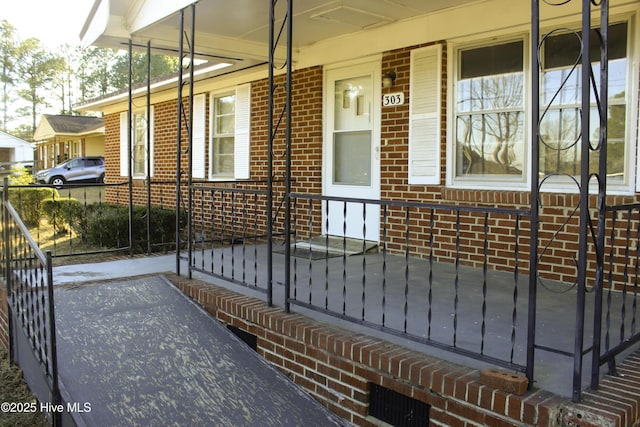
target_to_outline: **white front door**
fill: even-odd
[[[380,114],[381,98],[380,61],[375,61],[337,68],[331,68],[326,71],[325,86],[325,122],[323,160],[323,189],[326,196],[377,200],[380,196]],[[323,207],[324,223],[324,230],[327,234],[375,241],[379,241],[379,204],[346,203],[339,201],[328,201],[329,205]]]

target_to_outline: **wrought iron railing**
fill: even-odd
[[[189,272],[195,271],[263,292],[268,292],[268,270],[264,269],[266,262],[267,225],[264,217],[267,193],[263,182],[256,182],[257,188],[239,188],[235,186],[192,186],[190,190],[191,198],[197,202],[190,207],[199,215],[194,215],[191,223],[192,231],[191,249],[183,259],[188,259]]]
[[[6,181],[3,191],[1,237],[0,247],[2,262],[2,275],[7,291],[10,357],[18,362],[25,372],[30,371],[27,367],[32,365],[32,359],[41,368],[42,372],[30,375],[32,389],[36,390],[48,389],[48,395],[38,394],[40,402],[48,402],[57,407],[61,402],[58,380],[54,298],[51,253],[43,254],[6,196],[8,191]],[[59,413],[53,413],[53,425],[60,425]],[[33,357],[29,357],[27,353],[19,349],[30,348]]]
[[[561,352],[556,349],[548,349],[573,358],[573,400],[581,401],[583,377],[583,358],[592,352],[591,387],[598,388],[601,362],[600,354],[602,299],[605,272],[607,180],[609,170],[607,159],[609,103],[609,2],[605,0],[532,0],[532,38],[534,45],[532,53],[532,121],[533,125],[532,152],[533,166],[532,191],[539,191],[547,181],[560,178],[575,185],[580,197],[574,211],[577,222],[577,235],[575,324],[573,351]],[[566,6],[567,10],[576,5],[569,3],[581,3],[582,24],[580,28],[551,28],[543,34],[540,24],[541,6],[558,9]],[[550,41],[557,37],[566,37],[563,43],[564,54],[563,77],[557,81],[557,87],[543,85],[553,80],[545,78],[556,71],[557,66],[546,62],[545,54],[553,50]],[[576,94],[573,103],[580,105],[579,109],[573,109],[575,131],[563,132],[560,123],[554,123],[554,112],[568,108],[562,95],[568,90]],[[560,154],[568,150],[577,154],[573,161],[579,161],[575,168],[558,167],[555,171],[540,167],[541,154],[545,153],[543,159],[555,155],[559,164]],[[595,319],[591,337],[585,319],[591,285],[595,295]],[[592,218],[590,200],[592,193],[597,193],[596,219]],[[537,217],[538,205],[531,207]],[[556,129],[555,134],[549,134],[548,129]]]
[[[50,250],[54,258],[116,253],[150,253],[175,249],[175,214],[174,199],[176,182],[153,181],[149,186],[136,186],[130,190],[127,183],[97,184],[65,184],[62,188],[47,185],[9,186],[8,192],[15,208],[34,237],[35,241],[42,250]],[[131,210],[134,227],[130,236],[129,217],[129,194],[131,190],[134,205]],[[182,211],[181,227],[186,229],[186,201]]]
[[[218,182],[213,185],[207,185],[196,183],[190,186],[189,193],[192,204],[187,210],[193,214],[190,233],[183,229],[182,236],[191,235],[191,240],[186,254],[181,255],[181,260],[188,260],[189,272],[197,272],[221,279],[253,289],[271,296],[273,277],[272,264],[268,260],[271,249],[270,244],[274,239],[285,240],[285,210],[283,206],[284,197],[273,195],[270,200],[268,196],[267,182],[263,180],[248,180],[237,182]],[[280,180],[272,180],[271,185],[279,190],[275,193],[281,195],[284,183]],[[274,205],[270,211],[274,216],[274,221],[268,222],[267,217],[269,199]]]
[[[527,339],[527,327],[534,319],[527,309],[527,297],[530,285],[527,274],[530,213],[525,210],[394,201],[387,201],[329,197],[305,194],[292,194],[292,277],[287,292],[289,303],[363,325],[411,340],[526,373],[526,350],[534,344]],[[380,233],[378,242],[367,241],[366,221],[362,222],[361,233],[329,237],[330,221],[338,219],[338,230],[346,225],[351,210],[364,217],[373,216],[379,219]],[[506,337],[504,342],[489,345],[490,337]],[[509,322],[491,322],[497,318],[507,318]]]
[[[640,203],[626,205],[610,206],[606,208],[608,214],[607,223],[608,238],[605,242],[605,257],[606,263],[603,280],[604,286],[600,293],[596,291],[594,341],[594,362],[592,376],[592,381],[598,384],[600,367],[608,363],[610,373],[616,373],[615,358],[629,348],[640,341],[640,314],[638,305],[640,301],[639,289],[640,271]]]

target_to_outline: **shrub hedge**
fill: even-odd
[[[82,204],[77,200],[73,198],[63,199],[46,199],[42,201],[41,209],[48,221],[54,228],[56,232],[65,232],[69,230],[69,227],[74,230],[77,234],[81,234],[78,229],[78,224],[86,221]]]
[[[59,234],[71,230],[85,242],[101,247],[110,248],[120,248],[129,246],[129,210],[128,206],[99,203],[93,204],[84,204],[73,198],[60,198],[56,189],[47,187],[26,187],[22,188],[10,188],[9,199],[27,227],[37,227],[44,216]],[[151,245],[170,244],[175,242],[175,210],[151,206],[150,216],[151,222]],[[133,206],[133,243],[134,251],[147,251],[147,206]],[[187,214],[183,211],[181,215],[181,229],[186,223]]]
[[[28,227],[35,227],[39,225],[43,213],[41,208],[44,200],[48,199],[59,198],[56,188],[40,187],[25,187],[23,188],[9,188],[9,200],[21,218],[24,224]]]
[[[129,231],[128,227],[129,211],[128,206],[116,205],[101,205],[101,209],[92,208],[87,214],[86,234],[88,241],[92,244],[110,248],[116,248],[128,246],[129,242]],[[150,215],[151,223],[151,241],[152,245],[175,242],[175,210],[156,207],[151,207]],[[134,206],[132,222],[133,234],[133,247],[136,252],[146,250],[147,236],[147,210],[145,206]],[[181,218],[181,225],[186,224],[186,214],[182,213]]]

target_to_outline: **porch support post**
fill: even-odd
[[[289,301],[291,282],[291,207],[290,199],[291,187],[291,121],[292,117],[291,113],[292,93],[292,45],[293,27],[292,23],[293,19],[293,0],[287,0],[287,51],[286,55],[287,59],[286,74],[286,129],[285,133],[286,147],[286,165],[285,188],[285,222],[284,226],[285,238],[285,306],[286,313],[290,311],[290,305]]]
[[[133,184],[132,157],[133,138],[132,125],[133,116],[132,113],[133,104],[132,100],[133,70],[133,47],[132,40],[129,38],[128,45],[128,101],[127,124],[127,138],[128,184],[129,220],[128,234],[129,236],[129,255],[133,257]]]
[[[152,248],[151,239],[151,157],[153,154],[151,151],[151,103],[151,43],[150,39],[147,43],[146,60],[147,58],[147,73],[146,78],[147,82],[146,99],[146,115],[147,119],[146,134],[146,150],[147,152],[146,161],[147,177],[146,175],[147,193],[147,254],[151,255]]]
[[[591,389],[597,389],[599,385],[602,321],[602,316],[604,269],[604,260],[606,216],[606,179],[608,135],[608,39],[609,13],[609,0],[601,0],[601,21],[600,28],[601,34],[600,81],[599,96],[600,100],[599,107],[600,130],[598,143],[599,155],[598,186],[598,230],[596,246],[596,275],[594,287],[594,307],[593,348],[591,378]]]
[[[182,105],[183,66],[182,62],[183,58],[184,20],[184,9],[180,11],[179,36],[179,43],[178,58],[179,62],[178,73],[177,113],[177,132],[176,168],[176,216],[175,220],[176,246],[176,274],[180,275],[180,224],[181,178],[181,152],[182,148],[181,143],[182,134],[181,131],[181,123],[183,104]]]
[[[538,47],[540,39],[539,16],[539,0],[532,0],[531,10],[532,30],[531,62],[532,66],[532,123],[531,154],[532,158],[530,178],[531,182],[530,207],[531,211],[530,224],[529,283],[526,364],[526,375],[529,381],[529,387],[534,383],[535,350],[536,315],[537,303],[538,249],[539,205],[539,137],[540,108],[539,95],[540,70],[538,52]]]
[[[267,192],[266,202],[267,222],[267,304],[272,307],[273,271],[273,212],[273,156],[274,128],[273,124],[274,108],[274,69],[275,65],[274,60],[275,49],[274,42],[274,36],[275,2],[278,0],[270,0],[269,23],[269,55],[268,59],[269,63],[268,78],[268,139]],[[285,295],[285,303],[287,299],[287,295]]]
[[[577,299],[575,329],[573,387],[572,397],[574,401],[580,401],[582,392],[583,349],[584,347],[584,316],[586,297],[586,282],[587,276],[589,225],[590,218],[589,211],[589,182],[590,178],[589,169],[590,147],[590,97],[591,75],[590,41],[591,37],[591,0],[582,0],[582,49],[581,56],[582,60],[581,77],[581,158],[579,214],[579,238],[577,284]]]
[[[188,133],[188,175],[187,180],[188,202],[187,220],[188,252],[188,279],[192,278],[193,233],[192,227],[193,213],[192,177],[193,159],[193,126],[194,86],[194,61],[195,39],[195,12],[196,4],[191,4],[191,17],[190,40],[188,40],[189,52],[189,93],[188,98],[189,114],[187,127]]]

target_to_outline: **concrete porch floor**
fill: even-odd
[[[454,284],[456,273],[453,264],[438,264],[433,267],[431,338],[452,344],[453,317],[457,317],[456,346],[475,351],[479,350],[482,324],[483,270],[460,266],[457,293]],[[487,277],[484,353],[501,358],[510,358],[514,295],[516,289],[516,322],[513,363],[524,364],[527,313],[528,309],[528,280],[520,276],[515,287],[513,273],[490,272]],[[292,272],[296,277],[295,290],[297,299],[319,305],[327,300],[329,308],[339,311],[342,303],[342,276],[344,271],[348,285],[346,291],[346,311],[356,317],[360,315],[362,287],[363,255],[352,255],[344,265],[342,257],[310,260],[297,257]],[[365,320],[375,322],[381,321],[382,276],[386,277],[385,325],[402,328],[404,320],[404,285],[407,265],[403,257],[383,256],[377,253],[366,255],[366,287]],[[536,333],[536,345],[572,352],[574,344],[574,327],[576,320],[576,292],[567,284],[550,283],[538,287]],[[176,258],[174,254],[128,259],[92,264],[68,265],[54,268],[54,284],[59,285],[110,280],[164,272],[176,272]],[[415,350],[478,369],[493,367],[487,363],[455,354],[395,335],[389,334],[292,304],[292,310],[320,321],[379,338]],[[539,349],[535,353],[535,387],[566,397],[572,394],[573,358]],[[426,287],[428,268],[426,261],[412,260],[408,268],[409,273],[407,330],[419,336],[427,336],[428,294]],[[193,277],[238,292],[265,300],[264,293],[217,279],[194,271]],[[273,303],[282,306],[284,299],[284,269],[275,267]],[[593,327],[593,293],[587,295],[585,327],[588,336]],[[266,259],[265,250],[258,250],[255,262],[257,275],[264,274]],[[588,387],[591,358],[588,353],[584,358],[583,389]],[[197,266],[209,266],[211,255],[203,252],[192,262]],[[231,252],[227,252],[223,263],[228,275],[231,270]],[[276,253],[274,257],[274,265],[282,265],[284,256]],[[613,293],[612,307],[619,305],[620,295]],[[183,276],[187,271],[187,263],[182,259],[180,266]],[[612,323],[611,329],[614,335],[619,327]],[[457,294],[457,310],[452,305]],[[240,251],[234,251],[234,257],[242,256]],[[625,356],[616,358],[619,364]],[[383,263],[386,273],[382,275]]]

